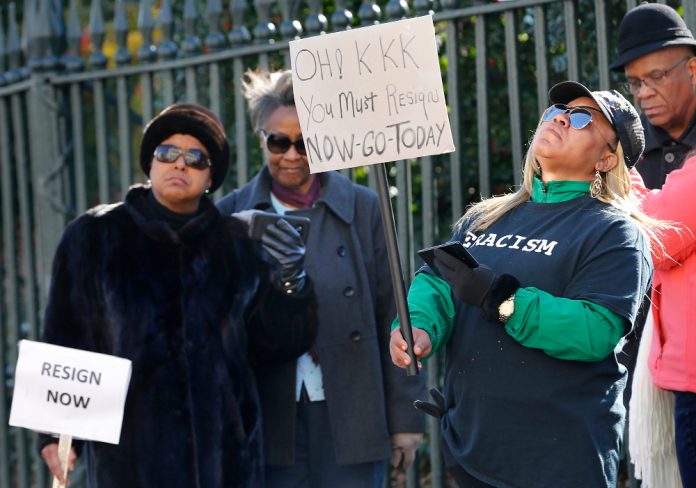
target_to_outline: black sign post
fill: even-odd
[[[389,192],[386,163],[380,163],[373,166],[376,171],[376,178],[384,230],[387,247],[389,264],[394,291],[397,313],[400,323],[400,330],[407,344],[407,353],[411,359],[411,363],[406,368],[408,376],[413,376],[418,374],[417,360],[413,350],[413,338],[404,282],[399,250],[396,235],[396,230]]]

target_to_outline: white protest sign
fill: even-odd
[[[19,344],[19,355],[16,368],[14,390],[9,425],[43,432],[69,435],[80,438],[118,444],[119,440],[126,396],[131,374],[131,360],[38,342],[23,340]]]
[[[293,41],[289,43],[292,68],[294,96],[309,162],[310,172],[314,173],[451,152],[455,150],[448,118],[431,15],[414,18]]]

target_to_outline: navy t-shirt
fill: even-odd
[[[621,399],[627,373],[613,355],[601,362],[581,362],[554,358],[537,349],[522,346],[507,334],[501,324],[483,319],[479,308],[459,304],[457,310],[455,326],[446,349],[445,394],[448,410],[442,421],[443,435],[455,460],[473,475],[495,486],[512,487],[615,487],[625,412]],[[463,232],[456,236],[467,246],[474,257],[497,272],[514,275],[524,287],[535,287],[558,297],[592,301],[633,322],[642,298],[650,283],[652,271],[648,242],[635,223],[609,206],[589,197],[581,197],[561,203],[526,203],[516,208],[477,236]]]

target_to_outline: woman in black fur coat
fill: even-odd
[[[228,165],[229,149],[222,124],[213,113],[198,105],[180,104],[168,107],[145,127],[139,160],[152,185],[131,187],[123,203],[95,207],[71,223],[65,232],[55,256],[51,289],[45,317],[43,340],[50,343],[123,357],[132,361],[132,372],[119,445],[85,442],[83,447],[90,487],[248,487],[261,485],[262,448],[258,399],[250,362],[285,361],[306,351],[312,343],[316,329],[314,293],[302,269],[304,246],[297,232],[283,220],[269,227],[262,241],[267,253],[249,239],[247,226],[237,219],[222,216],[204,194],[221,186]],[[55,438],[41,435],[39,448],[51,471],[61,479]]]

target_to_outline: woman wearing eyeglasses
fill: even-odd
[[[422,439],[424,419],[412,406],[413,399],[425,394],[422,377],[408,377],[389,363],[389,325],[394,313],[393,293],[387,263],[387,256],[377,195],[371,190],[355,184],[337,172],[311,175],[293,95],[291,71],[277,73],[247,72],[243,91],[248,101],[253,128],[258,132],[266,163],[259,173],[246,185],[223,198],[217,205],[224,215],[252,209],[309,217],[311,221],[307,243],[305,266],[315,285],[318,303],[319,324],[316,342],[308,353],[295,360],[280,365],[260,365],[257,372],[263,416],[266,485],[271,488],[323,486],[335,488],[382,487],[387,459],[392,449],[392,462],[404,473]]]
[[[462,487],[615,487],[625,412],[622,399],[626,370],[617,363],[615,349],[632,324],[651,279],[650,239],[661,225],[637,211],[630,190],[629,168],[638,160],[643,149],[643,131],[635,109],[616,91],[591,92],[578,82],[564,82],[553,87],[549,94],[552,105],[543,114],[526,157],[522,186],[515,193],[488,199],[473,206],[455,225],[453,240],[461,242],[481,265],[473,268],[443,251],[435,250],[433,268],[423,268],[412,282],[408,299],[414,334],[414,352],[419,359],[442,347],[447,355],[443,396],[437,396],[438,403],[423,408],[440,417],[448,466]],[[410,361],[398,327],[392,331],[391,350],[394,363],[404,368]]]
[[[247,237],[247,228],[242,221],[221,215],[204,194],[221,186],[229,162],[229,147],[222,124],[212,112],[198,105],[178,104],[166,108],[145,127],[140,150],[140,164],[151,183],[130,188],[123,203],[94,207],[68,226],[56,253],[50,294],[44,322],[43,340],[50,343],[123,357],[133,362],[119,445],[87,442],[83,446],[89,486],[110,487],[202,486],[207,487],[260,487],[262,459],[258,397],[250,362],[286,361],[310,348],[316,329],[316,309],[311,285],[302,271],[303,244],[297,232],[283,220],[268,229],[262,243],[270,255],[283,254],[282,271],[293,268],[292,279],[280,275],[278,263]],[[41,436],[40,451],[51,471],[61,479],[56,440],[49,436]]]

